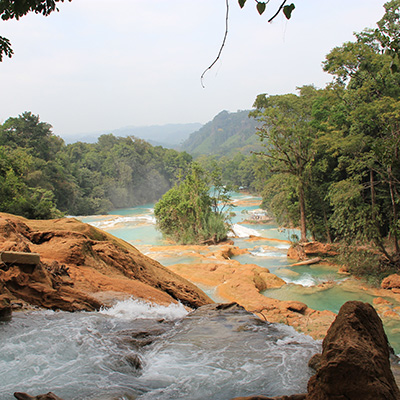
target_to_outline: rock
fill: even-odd
[[[337,317],[329,329],[324,341],[320,367],[315,375],[309,379],[307,400],[328,400],[332,399],[343,400],[347,399],[356,400],[374,400],[378,399],[393,400],[400,399],[400,392],[395,382],[390,367],[389,356],[390,352],[386,335],[381,321],[373,307],[369,304],[356,301],[349,301],[342,306]]]
[[[400,275],[398,274],[392,274],[382,280],[381,287],[384,289],[392,289],[390,290],[396,289],[398,289],[393,291],[396,291],[396,293],[399,288],[400,290]]]
[[[346,266],[341,266],[338,270],[338,274],[346,275],[350,275],[349,268]]]
[[[389,301],[381,297],[377,297],[373,299],[373,304],[376,305],[389,305],[393,304]]]
[[[125,360],[130,366],[136,370],[141,370],[143,366],[142,367],[142,362],[139,356],[140,355],[134,354],[133,355],[129,355],[125,356]]]
[[[49,392],[46,394],[44,394],[36,396],[31,396],[25,393],[17,392],[15,392],[14,395],[18,400],[64,400],[62,399],[51,392]]]
[[[0,321],[5,320],[9,320],[11,317],[12,311],[12,307],[10,301],[10,300],[7,296],[3,295],[0,295]]]
[[[288,253],[288,258],[296,259],[301,261],[311,257],[324,257],[329,256],[327,257],[335,256],[338,254],[333,244],[326,243],[322,243],[313,241],[314,242],[309,242],[305,243],[297,244],[289,248]]]
[[[306,398],[306,394],[295,394],[297,395],[285,396],[274,397],[258,396],[242,397],[238,397],[231,400],[305,400]]]
[[[266,269],[253,264],[241,264],[235,260],[222,260],[215,263],[183,264],[169,265],[169,269],[191,281],[200,284],[216,288],[216,296],[229,302],[236,302],[242,306],[248,311],[254,313],[262,319],[270,322],[283,323],[290,325],[300,332],[306,333],[316,339],[322,339],[336,316],[332,311],[316,311],[309,308],[303,302],[283,301],[266,297],[262,292],[267,289],[278,288],[285,285],[284,281]]]
[[[321,364],[321,362],[322,354],[318,353],[311,357],[311,358],[308,363],[308,366],[315,371],[316,371],[320,368]]]
[[[60,309],[66,311],[89,311],[112,305],[115,299],[125,299],[132,297],[164,305],[179,301],[186,306],[193,308],[213,302],[193,284],[170,271],[157,262],[144,255],[128,243],[96,228],[72,218],[63,218],[52,220],[31,220],[0,212],[0,252],[20,251],[24,249],[28,254],[18,254],[19,258],[8,264],[0,264],[0,295],[6,296],[13,302],[25,302],[33,305],[51,309]],[[26,265],[27,260],[36,262]],[[37,263],[39,256],[41,261]]]
[[[287,310],[295,312],[300,314],[304,314],[307,309],[308,308],[306,304],[299,301],[286,301],[282,304],[284,304]]]

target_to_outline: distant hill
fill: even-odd
[[[98,137],[102,135],[111,133],[115,136],[123,137],[134,136],[145,140],[154,146],[159,145],[168,148],[178,148],[189,136],[193,132],[201,128],[202,124],[198,123],[188,123],[186,124],[174,124],[158,125],[138,127],[131,126],[105,131],[78,134],[66,137],[64,139],[67,144],[77,142],[79,141],[89,143],[93,143],[97,142]]]
[[[256,133],[255,135],[257,123],[253,118],[248,117],[249,110],[245,110],[232,113],[227,111],[223,111],[216,116],[213,120],[207,123],[198,130],[190,135],[188,139],[184,141],[180,149],[186,151],[196,157],[203,154],[208,155],[216,155],[225,156],[240,152],[246,154],[260,149],[260,143]]]

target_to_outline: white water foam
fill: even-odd
[[[258,257],[286,257],[286,253],[279,252],[277,251],[267,250],[262,247],[258,247],[249,252],[252,255]]]
[[[227,235],[230,237],[247,238],[251,236],[261,236],[261,235],[257,230],[245,227],[241,225],[237,224],[233,224],[231,228],[231,232]]]
[[[320,345],[309,337],[299,334],[289,327],[268,324],[242,312],[225,313],[211,316],[207,313],[193,313],[176,322],[163,322],[153,319],[141,319],[146,312],[152,318],[168,316],[168,309],[176,309],[183,311],[181,306],[161,307],[131,300],[126,302],[121,302],[109,312],[90,313],[39,312],[31,314],[18,314],[9,322],[0,322],[0,340],[2,344],[0,355],[0,400],[13,400],[13,392],[44,393],[50,390],[62,398],[72,400],[119,399],[135,398],[142,400],[201,400],[207,398],[223,400],[239,396],[247,396],[259,392],[273,396],[304,392],[311,372],[307,368],[308,359],[320,349]],[[132,338],[146,337],[146,332],[155,332],[164,326],[153,338],[153,343],[136,348]],[[141,315],[139,319],[126,319],[118,310],[122,307],[132,308]],[[140,360],[143,369],[138,369],[129,362],[129,357]],[[172,312],[171,319],[178,316]]]
[[[139,215],[141,216],[127,217],[121,217],[117,216],[107,220],[90,222],[89,224],[97,228],[106,230],[111,229],[121,224],[126,224],[142,222],[154,225],[156,221],[155,217],[150,215]]]
[[[181,303],[175,304],[171,303],[170,305],[166,306],[159,305],[135,299],[127,299],[129,300],[120,301],[110,308],[104,308],[99,312],[102,314],[127,320],[142,319],[150,319],[157,320],[162,319],[170,321],[180,319],[186,316],[189,313]]]
[[[284,279],[286,283],[291,283],[305,287],[309,287],[316,286],[318,283],[318,281],[309,274],[304,274],[301,278],[296,280],[297,279],[281,278]]]
[[[275,247],[279,249],[289,249],[291,245],[290,243],[283,243],[281,244],[277,244]]]

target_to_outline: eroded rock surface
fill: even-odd
[[[42,394],[37,396],[31,396],[25,393],[19,392],[15,392],[14,395],[15,398],[19,400],[64,400],[62,399],[54,394],[55,393],[50,392],[46,394]]]
[[[288,257],[294,259],[301,261],[310,258],[317,257],[334,256],[338,254],[336,250],[334,245],[327,243],[322,243],[312,241],[314,242],[310,242],[299,244],[293,246],[288,249]]]
[[[382,280],[381,287],[384,289],[389,289],[396,293],[399,293],[400,295],[400,275],[398,274],[392,274]]]
[[[332,399],[343,400],[374,400],[378,399],[393,400],[400,400],[400,393],[390,368],[389,355],[389,347],[382,323],[375,310],[370,304],[357,301],[349,301],[342,306],[337,317],[330,328],[323,342],[323,348],[319,368],[308,384],[308,391],[307,400],[328,400]]]
[[[336,315],[330,311],[319,311],[311,309],[304,303],[297,301],[283,301],[266,297],[261,292],[267,289],[281,287],[285,282],[265,268],[252,264],[240,264],[237,260],[219,259],[214,263],[176,264],[167,268],[191,281],[205,286],[216,287],[216,295],[226,301],[238,303],[248,311],[256,314],[262,319],[272,322],[284,323],[292,326],[297,330],[318,339],[323,338]]]
[[[0,251],[32,252],[40,254],[41,263],[37,265],[0,264],[0,315],[7,312],[9,303],[13,304],[21,301],[38,306],[69,311],[98,309],[101,305],[108,305],[116,298],[127,298],[131,296],[160,304],[169,304],[176,301],[193,308],[212,302],[203,292],[194,285],[165,268],[160,264],[139,252],[136,248],[124,241],[72,218],[65,218],[53,220],[29,220],[8,214],[0,213]]]

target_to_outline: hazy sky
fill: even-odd
[[[271,0],[264,15],[259,17],[252,0],[241,10],[236,0],[230,0],[229,34],[221,59],[206,75],[203,89],[199,77],[217,55],[225,30],[225,0],[74,0],[60,5],[60,12],[52,14],[48,17],[32,14],[15,21],[0,22],[0,35],[11,39],[15,55],[0,62],[0,123],[27,110],[40,115],[41,120],[52,124],[54,133],[65,138],[70,134],[82,132],[105,131],[130,125],[138,126],[194,122],[206,123],[222,110],[234,111],[251,108],[257,93],[282,94],[295,91],[295,87],[310,84],[323,88],[332,78],[322,71],[321,64],[326,54],[334,47],[353,39],[353,33],[368,27],[374,28],[383,14],[383,0],[294,0],[296,7],[291,20],[279,17],[272,23],[267,22],[281,0]]]

